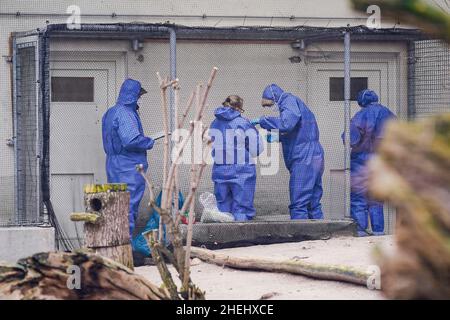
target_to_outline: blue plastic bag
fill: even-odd
[[[159,215],[154,208],[151,214],[147,223],[143,230],[136,236],[132,239],[131,243],[133,251],[138,252],[148,257],[152,256],[151,255],[151,251],[147,244],[147,242],[143,234],[144,233],[150,230],[157,229],[159,228],[160,215]],[[166,228],[163,224],[163,242],[168,246],[169,242],[166,236]],[[183,195],[179,191],[179,208],[182,208],[184,201]],[[160,192],[156,200],[156,205],[160,207],[161,203],[162,192]]]

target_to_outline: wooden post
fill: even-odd
[[[126,184],[106,184],[102,185],[86,185],[84,189],[84,201],[86,212],[82,213],[74,213],[70,216],[72,221],[84,221],[85,241],[85,246],[100,255],[107,257],[128,267],[133,269],[133,263],[132,250],[130,242],[128,213],[129,213],[130,194],[126,190]]]

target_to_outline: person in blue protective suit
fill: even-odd
[[[268,142],[281,141],[285,164],[290,173],[289,187],[290,191],[290,213],[291,219],[323,219],[323,214],[321,206],[321,200],[323,192],[322,185],[322,177],[324,170],[324,152],[319,140],[319,129],[314,115],[302,100],[296,96],[285,92],[277,84],[271,84],[264,89],[262,97],[262,106],[269,106],[277,105],[280,113],[280,117],[268,117],[264,116],[251,122],[267,130],[279,130],[279,136],[270,133],[266,136]]]
[[[234,215],[235,221],[243,221],[252,220],[255,215],[254,200],[254,196],[256,184],[256,171],[253,158],[258,156],[263,150],[263,146],[262,141],[257,129],[251,124],[249,120],[241,116],[243,109],[243,100],[239,96],[233,95],[227,98],[221,107],[218,107],[215,111],[215,119],[211,124],[209,133],[213,142],[212,153],[214,161],[212,172],[212,179],[214,183],[214,192],[216,197],[218,209],[223,212],[228,212]]]
[[[350,125],[351,169],[351,215],[357,224],[358,235],[363,236],[367,235],[368,221],[369,215],[371,224],[372,232],[375,235],[384,235],[384,222],[383,203],[372,200],[367,194],[367,182],[365,171],[365,166],[367,162],[373,154],[377,145],[383,137],[383,131],[386,121],[396,118],[394,114],[386,107],[378,103],[378,96],[374,91],[367,89],[358,93],[357,102],[361,108],[351,120]]]
[[[145,172],[148,168],[147,155],[147,151],[153,147],[154,141],[150,138],[145,136],[138,111],[139,107],[137,103],[140,96],[146,92],[138,81],[130,79],[126,79],[123,83],[115,106],[109,108],[102,118],[102,129],[103,145],[106,156],[106,170],[108,183],[126,183],[130,194],[130,203],[129,218],[130,236],[132,236],[138,213],[139,204],[143,196],[145,189],[145,182],[142,176],[136,170],[136,165],[143,164]]]

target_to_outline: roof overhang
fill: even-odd
[[[341,40],[346,31],[350,31],[352,41],[410,41],[427,39],[427,36],[418,29],[396,28],[372,29],[362,26],[333,28],[327,27],[311,27],[307,26],[289,27],[229,27],[225,28],[205,27],[191,27],[181,25],[163,24],[123,23],[115,24],[81,24],[79,29],[69,29],[66,24],[50,24],[43,29],[34,31],[42,33],[51,38],[78,38],[101,39],[168,39],[168,29],[175,30],[178,40],[244,40],[285,41],[303,40],[307,42]]]

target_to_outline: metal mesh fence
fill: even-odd
[[[15,217],[14,194],[15,196],[14,187],[14,176],[0,176],[0,199],[2,199],[0,206],[0,226],[16,225]]]
[[[37,85],[38,68],[37,57],[37,47],[36,42],[25,42],[15,45],[15,54],[13,61],[14,89],[12,93],[14,101],[13,117],[14,121],[14,136],[11,140],[10,146],[14,146],[14,153],[15,173],[14,177],[6,178],[2,184],[2,189],[9,192],[3,195],[0,225],[30,225],[40,223],[40,212],[39,183],[40,179],[39,172],[39,151],[40,147],[39,128],[38,94]],[[11,201],[13,194],[16,200]]]
[[[416,41],[413,46],[414,72],[410,75],[409,80],[413,87],[413,91],[411,95],[414,107],[411,113],[413,118],[419,118],[449,111],[450,101],[450,49],[449,45],[439,40],[425,40],[421,41]]]
[[[82,185],[88,183],[102,183],[106,181],[104,166],[105,160],[101,138],[101,118],[108,107],[114,105],[122,82],[127,77],[138,79],[149,93],[142,97],[139,110],[145,133],[150,136],[163,129],[158,83],[155,73],[169,75],[169,42],[165,39],[141,38],[142,48],[132,49],[131,42],[134,38],[85,38],[80,33],[79,37],[50,39],[48,83],[62,79],[71,86],[50,87],[50,193],[55,212],[66,234],[75,246],[81,245],[82,230],[68,219],[69,213],[82,210]],[[182,39],[177,42],[177,77],[181,80],[180,114],[183,110],[187,98],[198,82],[206,80],[213,65],[220,69],[209,96],[204,121],[207,126],[214,120],[214,111],[228,95],[237,94],[244,99],[244,117],[252,119],[264,114],[277,116],[277,109],[261,109],[260,101],[263,88],[270,83],[276,83],[286,91],[299,96],[315,114],[320,130],[320,140],[325,152],[322,205],[326,220],[339,220],[348,218],[345,213],[345,194],[349,192],[345,182],[345,152],[341,137],[344,127],[343,79],[344,75],[343,40],[338,36],[334,39],[311,42],[305,51],[292,47],[292,40],[266,40],[256,39],[240,40]],[[385,42],[382,38],[376,42],[352,41],[351,66],[351,94],[368,87],[379,93],[381,103],[387,106],[402,119],[448,111],[450,105],[449,86],[450,56],[448,46],[433,40],[415,41],[412,50],[406,50],[404,43]],[[9,169],[0,175],[0,225],[39,223],[43,208],[40,202],[39,162],[41,129],[36,80],[42,77],[42,69],[37,70],[37,49],[33,46],[17,46],[16,58],[15,121],[16,180]],[[254,221],[289,221],[289,173],[285,166],[280,144],[264,144],[271,152],[271,157],[257,163],[257,180],[254,204],[257,213]],[[148,154],[149,168],[148,175],[160,191],[162,182],[162,158],[163,144],[159,141]],[[198,193],[213,192],[211,166],[207,166]],[[150,214],[147,204],[148,196],[147,191],[140,207],[138,230],[143,228]],[[179,171],[182,193],[187,195],[190,165],[182,164]],[[386,206],[386,232],[392,232],[395,221],[395,210]],[[352,95],[351,104],[352,116],[360,109]],[[203,208],[196,199],[196,212],[198,221]]]
[[[315,114],[320,130],[320,140],[325,152],[325,169],[322,182],[324,191],[322,203],[325,220],[339,220],[347,218],[345,214],[345,193],[349,192],[345,185],[345,167],[344,160],[345,152],[341,137],[344,127],[344,118],[343,97],[334,97],[343,87],[343,81],[335,89],[331,84],[333,79],[343,80],[344,71],[342,47],[338,50],[326,43],[313,44],[309,53],[301,55],[290,47],[290,42],[239,42],[179,41],[177,48],[177,76],[182,80],[181,100],[185,102],[191,91],[199,81],[204,81],[212,66],[218,66],[219,72],[208,100],[208,107],[203,121],[209,126],[214,119],[214,109],[220,105],[228,95],[237,94],[244,99],[244,118],[253,119],[263,114],[274,116],[278,115],[276,108],[268,109],[261,108],[260,101],[262,91],[268,83],[277,83],[285,90],[299,96]],[[394,53],[381,52],[355,44],[355,51],[352,55],[352,88],[355,94],[359,90],[369,87],[380,93],[382,103],[390,107],[392,111],[401,117],[406,118],[406,87],[401,86],[400,71],[407,74],[401,65],[400,57]],[[280,144],[264,144],[278,157],[269,159],[270,164],[263,164],[259,161],[257,167],[257,180],[254,204],[257,213],[253,221],[289,221],[289,173],[285,166]],[[159,97],[155,80],[142,75],[145,86],[152,86],[156,88],[152,94],[143,98],[142,106],[149,105],[149,109],[141,108],[141,118],[148,132],[162,130],[162,124],[154,118],[154,107],[159,108]],[[149,153],[150,166],[149,174],[160,186],[161,182],[159,173],[162,167],[162,144],[158,144]],[[141,54],[151,56],[157,60],[164,60],[162,55],[167,54],[167,43],[147,41]],[[197,194],[205,192],[213,192],[214,186],[209,165]],[[180,165],[180,176],[183,177],[181,187],[185,195],[188,190],[189,165]],[[386,206],[386,230],[392,233],[394,222],[394,210]],[[360,109],[353,96],[351,102],[352,116]],[[199,220],[203,207],[197,201],[196,212]],[[145,223],[146,216],[144,212],[140,221],[141,228]],[[271,174],[266,174],[269,168],[275,169]],[[226,226],[219,232],[228,233]],[[148,69],[142,68],[142,73],[148,74]],[[260,130],[262,137],[268,132]]]
[[[38,222],[39,203],[38,192],[38,176],[37,155],[39,154],[38,147],[38,118],[36,79],[37,62],[36,59],[36,46],[31,44],[18,47],[17,51],[16,94],[16,120],[16,158],[17,180],[17,223],[21,224]]]

